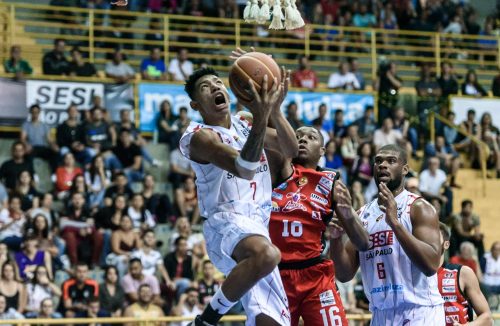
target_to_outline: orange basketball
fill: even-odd
[[[248,79],[252,80],[257,91],[260,92],[262,82],[265,75],[268,74],[268,91],[272,88],[274,78],[277,78],[277,82],[281,84],[281,71],[277,63],[271,57],[266,54],[258,52],[249,52],[237,59],[234,63],[229,74],[229,84],[231,89],[236,96],[246,101],[252,101],[251,95],[248,92],[249,88]]]

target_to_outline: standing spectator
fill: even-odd
[[[53,171],[55,171],[57,164],[57,159],[59,148],[54,139],[52,138],[49,125],[46,124],[40,121],[40,114],[41,110],[39,106],[36,104],[30,107],[30,120],[23,123],[20,138],[21,141],[25,144],[26,152],[34,157],[39,157],[48,161]]]
[[[374,134],[373,141],[376,151],[381,147],[391,144],[396,144],[403,139],[402,135],[400,131],[393,128],[394,124],[392,118],[385,118],[382,124],[382,128],[376,130]]]
[[[27,316],[36,318],[40,312],[40,310],[44,300],[54,298],[60,299],[59,298],[61,295],[61,291],[59,287],[52,283],[47,270],[45,266],[42,265],[35,268],[33,279],[26,285],[27,296],[28,300],[27,305],[25,311]]]
[[[286,118],[294,130],[295,130],[303,126],[303,122],[298,118],[298,112],[297,104],[294,102],[290,102],[286,107]]]
[[[142,153],[140,147],[133,143],[129,129],[121,129],[119,136],[119,140],[113,150],[114,155],[118,158],[119,164],[120,169],[126,174],[130,182],[142,181],[144,175],[142,158]]]
[[[125,299],[125,293],[119,282],[118,273],[118,269],[114,266],[107,266],[104,273],[104,282],[99,285],[99,299],[101,303],[102,308],[110,313],[112,317],[121,317],[124,305]]]
[[[39,250],[38,246],[38,242],[36,238],[32,237],[25,237],[23,243],[23,250],[16,253],[15,256],[15,260],[17,264],[18,269],[20,278],[24,281],[33,280],[36,271],[38,266],[44,266],[47,272],[50,279],[52,278],[52,265],[51,258],[49,252]]]
[[[415,86],[418,97],[417,105],[417,109],[419,118],[420,125],[423,130],[428,130],[428,121],[427,119],[428,115],[428,111],[432,111],[437,112],[437,107],[438,101],[441,97],[442,91],[439,84],[431,74],[431,69],[430,65],[424,63],[421,67],[420,80],[416,82]]]
[[[65,56],[65,41],[62,39],[55,39],[54,43],[54,47],[52,51],[45,54],[43,58],[43,74],[48,75],[68,75],[70,71],[69,70],[69,63]]]
[[[24,319],[24,316],[20,313],[15,310],[15,309],[8,307],[7,303],[7,299],[4,295],[0,294],[0,320],[15,320]]]
[[[77,313],[75,317],[78,318],[92,318],[90,319],[99,318],[107,318],[111,317],[111,313],[101,308],[100,302],[98,297],[92,297],[88,302],[86,310]],[[102,326],[108,326],[111,324],[102,324]]]
[[[0,212],[0,239],[2,243],[6,244],[9,249],[14,251],[18,251],[20,249],[23,237],[23,232],[24,226],[26,222],[26,218],[24,213],[21,209],[21,198],[18,194],[14,194],[9,197],[8,202],[8,208],[3,208]]]
[[[445,141],[446,144],[449,145],[454,146],[458,137],[458,131],[454,128],[444,124],[443,129],[443,134]],[[449,111],[446,117],[448,121],[452,123],[453,126],[456,126],[455,121],[456,114],[452,111]]]
[[[500,97],[500,70],[499,72],[493,79],[491,89],[492,94],[496,97]]]
[[[128,262],[132,255],[133,251],[139,249],[141,246],[141,241],[138,233],[133,230],[133,226],[131,218],[125,214],[120,221],[120,228],[112,232],[111,239],[111,253],[107,255],[106,261],[108,265],[113,265],[117,267],[120,277],[126,274],[127,270]]]
[[[177,57],[171,60],[168,68],[168,72],[172,81],[183,81],[187,80],[189,76],[193,73],[193,64],[188,58],[188,50],[184,48],[180,48],[177,53]]]
[[[26,291],[25,287],[22,283],[17,280],[16,270],[13,262],[7,262],[3,264],[1,269],[0,282],[0,295],[4,296],[6,300],[7,309],[11,308],[15,310],[19,313],[24,313],[27,301]]]
[[[71,195],[71,205],[66,214],[61,220],[60,226],[63,239],[66,241],[68,255],[72,264],[75,264],[79,261],[91,261],[94,265],[98,265],[103,243],[103,237],[101,233],[97,231],[94,225],[94,220],[92,219],[88,210],[85,206],[85,199],[82,193],[76,192]]]
[[[486,91],[484,89],[479,83],[477,79],[477,76],[474,70],[470,69],[469,69],[466,74],[464,82],[461,87],[462,95],[465,95],[479,97],[486,96],[488,95]]]
[[[65,281],[62,285],[62,302],[65,318],[71,318],[87,310],[90,299],[99,296],[99,287],[96,281],[88,277],[88,266],[84,263],[79,262],[75,264],[73,277]]]
[[[76,76],[89,77],[96,76],[97,72],[95,67],[92,63],[83,61],[82,52],[76,47],[71,50],[71,54],[72,60],[69,65],[69,74],[72,76]]]
[[[449,261],[450,264],[455,264],[464,265],[470,267],[474,272],[480,281],[482,280],[482,272],[481,272],[474,246],[471,242],[466,241],[461,243],[460,248],[459,254],[451,257]]]
[[[500,242],[495,241],[492,245],[489,253],[486,253],[480,261],[483,274],[482,287],[485,291],[485,294],[487,298],[500,295]]]
[[[454,72],[452,62],[446,61],[441,64],[441,75],[438,80],[439,85],[442,91],[442,95],[443,99],[447,101],[449,95],[458,94],[459,87],[458,82],[456,76]]]
[[[116,135],[113,128],[104,120],[103,111],[100,107],[94,107],[91,111],[91,121],[85,124],[83,130],[83,134],[85,138],[86,146],[92,150],[92,157],[100,153],[104,153],[112,149],[112,148],[116,142]]]
[[[159,143],[166,143],[168,146],[170,151],[177,147],[175,143],[177,139],[177,135],[178,131],[177,127],[174,123],[178,117],[173,116],[171,105],[168,100],[164,100],[160,105],[159,109],[159,113],[157,121],[158,139]]]
[[[83,174],[83,170],[75,165],[75,159],[72,153],[68,151],[63,157],[63,166],[57,167],[55,174],[55,187],[59,198],[65,197],[66,192],[70,190],[72,185],[73,179],[78,175]]]
[[[202,268],[202,276],[197,282],[198,287],[197,287],[199,295],[199,303],[204,306],[208,304],[211,300],[213,296],[221,286],[221,283],[215,280],[215,268],[212,262],[208,259],[203,261]]]
[[[138,299],[126,308],[124,313],[124,317],[131,317],[139,319],[142,318],[154,318],[163,317],[164,313],[160,307],[154,303],[155,291],[153,287],[149,284],[143,283],[138,288],[134,295]],[[166,323],[155,323],[159,326],[164,326]],[[129,323],[124,326],[134,326],[134,323]]]
[[[452,218],[451,224],[452,230],[452,245],[450,248],[450,255],[452,256],[456,254],[461,244],[466,241],[473,243],[478,250],[478,257],[483,257],[484,253],[484,246],[483,242],[484,236],[480,229],[480,219],[478,215],[473,212],[473,202],[467,199],[462,201],[460,213],[455,214]]]
[[[164,62],[161,57],[161,49],[158,47],[153,47],[150,51],[150,57],[143,60],[140,67],[141,72],[143,80],[167,80],[166,68]]]
[[[444,188],[446,187],[447,177],[444,171],[439,168],[440,163],[438,157],[431,157],[428,161],[428,168],[422,171],[419,178],[419,189],[423,197],[428,200],[437,199],[443,203],[447,203],[448,199],[443,193]]]
[[[315,71],[312,70],[309,63],[309,58],[306,56],[299,56],[299,66],[298,70],[294,71],[291,76],[292,82],[292,87],[305,88],[311,90],[317,88],[319,82]]]
[[[23,171],[19,174],[15,192],[17,194],[21,197],[21,210],[26,212],[34,208],[38,208],[39,206],[41,193],[37,191],[37,190],[34,186],[34,181],[32,176],[29,171]]]
[[[116,49],[113,54],[113,58],[111,62],[106,63],[105,70],[106,77],[114,79],[116,83],[121,84],[129,82],[131,80],[135,79],[135,72],[132,67],[128,64],[124,62],[124,55],[121,49]]]
[[[357,58],[351,57],[348,60],[350,73],[354,74],[360,86],[359,90],[364,90],[366,87],[366,83],[363,74],[359,69],[359,63]]]
[[[98,154],[93,158],[91,163],[89,169],[85,171],[84,177],[89,191],[89,206],[92,208],[99,207],[103,206],[103,202],[106,189],[111,183],[111,172],[105,168],[104,160],[102,155]]]
[[[18,44],[11,47],[10,54],[10,58],[4,62],[4,68],[6,73],[14,73],[16,79],[20,79],[24,77],[24,75],[28,75],[32,74],[33,70],[29,63],[21,57],[21,48]]]
[[[156,223],[150,211],[146,209],[144,199],[141,193],[135,193],[131,198],[129,207],[127,211],[128,215],[131,219],[133,223],[133,227],[135,230],[139,230],[143,231],[155,227]]]
[[[194,280],[194,265],[195,263],[192,256],[188,253],[187,238],[180,236],[175,241],[175,251],[167,255],[164,260],[164,264],[170,279],[176,284],[176,293],[178,299],[186,290]]]
[[[129,273],[124,276],[121,280],[121,284],[126,295],[126,297],[129,303],[135,303],[140,299],[139,294],[139,290],[142,285],[147,285],[152,292],[153,296],[152,302],[159,305],[163,305],[163,301],[160,296],[160,288],[158,280],[155,276],[147,275],[143,273],[141,260],[137,258],[132,258],[129,262]]]
[[[172,313],[174,316],[187,317],[195,317],[203,312],[203,306],[200,305],[198,300],[199,294],[198,289],[191,287],[186,290],[186,292],[181,295],[177,305],[172,308]],[[177,323],[173,323],[173,325],[178,326],[189,326],[190,322],[186,321],[186,322]]]
[[[190,161],[183,156],[178,148],[177,148],[171,152],[170,157],[170,173],[168,179],[172,184],[174,191],[182,187],[185,181],[189,177],[194,177],[194,173],[191,167]]]
[[[349,67],[347,62],[341,62],[338,67],[339,71],[330,75],[328,83],[328,88],[336,89],[353,90],[359,90],[361,87],[356,77],[353,73],[349,72]]]
[[[379,107],[378,122],[382,123],[386,117],[392,117],[392,111],[397,104],[399,99],[398,93],[403,84],[402,79],[397,74],[396,64],[393,61],[388,63],[382,63],[379,68],[378,75],[373,88],[378,91],[379,100],[378,101]]]

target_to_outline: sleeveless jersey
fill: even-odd
[[[254,214],[255,210],[264,210],[266,224],[270,215],[272,185],[267,157],[263,151],[260,161],[260,166],[257,170],[253,180],[242,179],[212,164],[201,164],[191,160],[191,165],[196,175],[196,182],[200,212],[201,216],[208,218],[217,212],[232,212],[249,215]],[[251,125],[242,116],[231,116],[231,125],[230,129],[218,126],[212,126],[196,122],[191,122],[179,141],[180,152],[190,160],[190,142],[193,135],[198,131],[204,128],[209,129],[217,133],[223,143],[239,151],[243,148],[250,132]]]
[[[272,197],[272,210],[269,230],[272,243],[280,249],[282,256],[282,262],[295,262],[302,261],[320,256],[322,249],[322,236],[326,228],[326,223],[332,216],[331,192],[334,180],[339,177],[335,171],[319,171],[312,169],[307,169],[299,165],[293,165],[293,174],[285,181],[273,190]]]
[[[471,320],[472,320],[472,309],[469,309],[469,305],[460,288],[459,279],[462,265],[452,264],[445,264],[444,266],[440,267],[437,274],[438,276],[438,288],[444,300],[444,305],[446,326],[453,326],[454,322],[459,322],[461,324],[465,324]]]
[[[443,300],[437,288],[437,275],[427,277],[413,264],[402,248],[390,226],[386,223],[385,215],[380,209],[376,199],[360,209],[360,218],[369,235],[370,242],[369,249],[363,252],[359,252],[359,258],[362,274],[363,287],[367,298],[370,302],[370,311],[376,310],[395,309],[400,307],[423,306],[432,306],[442,304]],[[404,190],[395,198],[397,205],[397,216],[400,222],[408,231],[412,233],[412,225],[410,217],[410,208],[418,196]]]

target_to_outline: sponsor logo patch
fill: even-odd
[[[455,287],[453,286],[443,286],[442,288],[442,292],[445,293],[454,293],[455,291]]]
[[[311,193],[310,199],[313,201],[323,204],[323,205],[327,205],[328,204],[328,200],[314,193]]]
[[[321,304],[322,307],[326,307],[328,306],[335,305],[335,300],[334,295],[332,290],[329,290],[322,293],[320,293],[319,297]]]
[[[279,200],[283,199],[283,195],[279,193],[275,192],[272,192],[272,198],[278,199]]]
[[[278,189],[283,191],[287,189],[288,185],[288,184],[289,183],[285,182],[281,184],[277,187]]]
[[[305,176],[304,176],[300,178],[297,183],[298,183],[298,186],[301,187],[307,184],[308,182],[308,178]]]
[[[319,179],[319,184],[323,186],[328,189],[331,189],[333,185],[333,181],[326,177],[321,177],[320,181]]]
[[[329,195],[330,191],[326,189],[319,185],[317,185],[315,189],[315,192],[320,193],[326,196]]]
[[[312,211],[312,219],[317,220],[322,220],[321,215],[321,213],[317,211]]]
[[[380,247],[388,246],[393,244],[394,242],[394,235],[392,230],[384,230],[386,231],[382,231],[374,233],[369,236],[370,245],[368,249],[369,250]]]
[[[306,200],[307,198],[303,193],[302,195],[299,191],[294,193],[289,193],[285,196],[291,199],[287,202],[282,210],[282,212],[288,212],[300,209],[300,210],[307,211],[306,207],[301,203],[302,200]]]
[[[443,296],[442,296],[444,300],[444,301],[449,302],[456,302],[457,300],[457,296],[455,295],[445,295]]]
[[[456,322],[459,322],[459,316],[457,315],[449,315],[447,316],[446,317],[446,323],[448,324],[452,324]]]
[[[442,281],[442,285],[455,286],[455,279],[443,279]]]
[[[272,206],[271,208],[272,212],[279,212],[280,210],[278,203],[277,203],[273,201],[272,202]]]
[[[459,310],[459,308],[454,306],[447,306],[449,307],[445,307],[445,311],[448,312],[458,312]]]

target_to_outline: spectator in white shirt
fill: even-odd
[[[203,307],[200,305],[198,297],[199,297],[199,293],[197,289],[193,288],[188,288],[185,293],[183,293],[180,297],[178,304],[172,308],[172,312],[174,316],[187,317],[195,317],[203,312]],[[192,324],[188,321],[183,321],[185,322],[173,323],[171,325],[180,326],[187,326]]]
[[[490,252],[485,254],[480,263],[483,273],[482,286],[485,290],[485,294],[488,298],[492,296],[500,294],[500,242],[498,240],[492,244]]]
[[[400,131],[396,129],[393,129],[394,124],[391,118],[385,118],[381,128],[376,130],[375,131],[373,139],[373,142],[376,148],[376,152],[380,147],[387,145],[400,143],[404,139]]]
[[[444,203],[448,201],[447,197],[442,194],[442,188],[446,185],[447,179],[446,173],[443,170],[439,169],[440,162],[437,157],[431,157],[428,164],[428,168],[422,171],[419,178],[420,184],[419,189],[423,196],[428,200],[438,199],[440,201]]]
[[[334,73],[330,75],[328,83],[328,88],[336,89],[353,90],[357,90],[361,89],[360,84],[355,75],[351,72],[349,72],[349,67],[346,62],[342,62],[339,66],[339,72]]]
[[[142,247],[132,253],[132,258],[138,258],[141,260],[143,267],[143,274],[148,275],[154,276],[158,272],[163,276],[164,280],[169,281],[168,275],[164,267],[163,262],[163,258],[160,252],[155,249],[157,240],[153,230],[149,229],[150,230],[145,231],[142,237],[143,244]],[[167,286],[170,284],[167,282]]]
[[[9,196],[8,207],[0,210],[0,240],[7,245],[10,250],[17,251],[20,249],[23,238],[23,232],[24,226],[26,222],[26,218],[24,213],[21,209],[21,198],[16,194]]]
[[[168,70],[172,81],[183,81],[187,80],[189,76],[193,73],[193,64],[188,58],[188,52],[186,48],[179,49],[177,54],[177,58],[172,59],[169,65]]]
[[[107,63],[105,67],[105,73],[107,78],[112,78],[118,83],[126,83],[131,80],[135,79],[135,72],[131,66],[124,62],[124,55],[120,49],[117,49],[113,55],[113,60]]]

